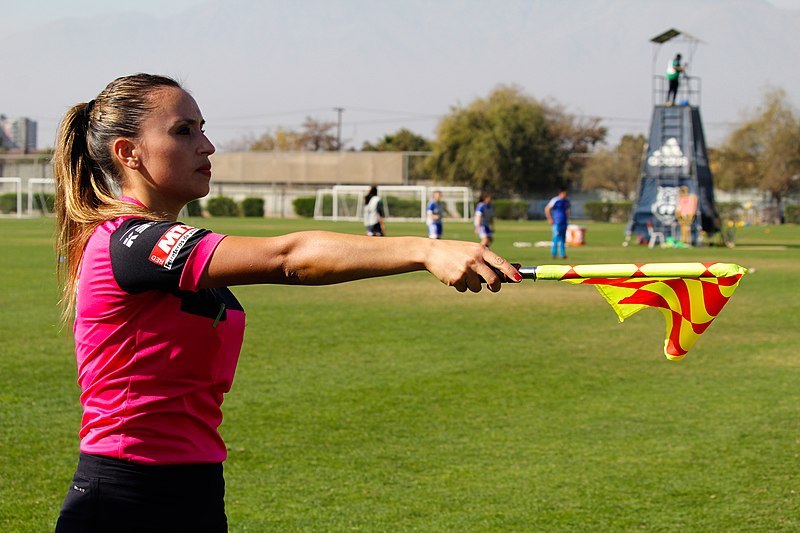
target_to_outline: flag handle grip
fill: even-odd
[[[536,280],[536,267],[525,267],[518,263],[511,263],[511,265],[518,270],[524,279]],[[502,283],[514,282],[514,280],[510,278],[504,273],[498,269],[494,268],[493,267],[493,271],[500,277]]]

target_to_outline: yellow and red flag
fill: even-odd
[[[582,265],[545,265],[535,267],[535,279],[557,280],[577,284],[594,285],[615,310],[621,322],[645,307],[655,307],[664,315],[666,322],[665,354],[668,359],[676,361],[682,359],[700,336],[710,325],[731,297],[747,270],[739,265],[713,262],[709,263],[669,263]]]

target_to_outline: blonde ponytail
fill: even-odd
[[[154,106],[149,98],[153,91],[163,87],[181,87],[177,82],[167,77],[145,74],[137,74],[113,80],[93,101],[75,105],[66,114],[59,127],[53,159],[56,194],[55,203],[58,277],[61,290],[62,319],[66,324],[72,316],[81,261],[87,241],[99,224],[125,216],[133,216],[150,220],[166,220],[168,215],[153,212],[141,206],[118,200],[114,188],[121,189],[122,174],[117,166],[112,153],[113,140],[120,137],[134,138],[138,136],[142,123]]]

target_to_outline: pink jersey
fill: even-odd
[[[245,317],[241,305],[227,288],[197,290],[198,282],[223,235],[173,222],[154,222],[133,218],[123,218],[101,224],[90,238],[83,257],[78,288],[74,329],[79,382],[84,412],[80,434],[82,452],[152,464],[208,463],[224,461],[227,450],[218,432],[223,395],[230,390],[244,335]]]

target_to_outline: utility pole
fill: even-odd
[[[332,108],[337,112],[338,116],[337,125],[337,151],[341,151],[341,134],[342,118],[342,114],[345,108],[337,107]]]

